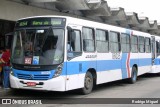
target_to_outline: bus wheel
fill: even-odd
[[[129,78],[129,83],[134,84],[137,80],[137,71],[136,67],[133,67],[132,70],[131,78]]]
[[[84,85],[84,86],[81,90],[82,94],[87,94],[91,93],[91,92],[93,88],[93,74],[92,76],[91,72],[87,72],[85,76]]]

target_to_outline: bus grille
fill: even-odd
[[[40,75],[26,74],[19,74],[18,72],[17,76],[19,79],[32,80],[48,80],[50,76],[51,75]]]

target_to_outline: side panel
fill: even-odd
[[[117,80],[122,79],[122,75],[123,73],[121,71],[121,58],[115,59],[113,58],[117,56],[115,55],[114,57],[114,54],[110,53],[97,53],[97,84],[99,84],[103,83]],[[119,54],[118,57],[121,57],[121,54]]]
[[[138,75],[142,75],[143,74],[151,71],[152,63],[151,64],[152,60],[151,57],[151,53],[139,53],[139,58],[138,71]]]
[[[131,77],[131,70],[130,69],[131,66],[130,66],[131,53],[129,52],[128,53],[122,53],[122,58],[121,58],[121,70],[122,70],[122,79],[129,78]],[[126,29],[125,33],[127,34],[127,38],[129,36],[129,39],[130,39],[130,34],[131,34],[131,31],[127,29]],[[121,39],[123,38],[121,37]],[[122,49],[122,46],[121,46]],[[121,40],[122,41],[122,40]],[[129,42],[130,42],[130,41]],[[122,43],[122,42],[121,42]],[[126,44],[127,45],[127,44]]]
[[[96,55],[94,53],[90,54],[92,53],[88,54],[89,53],[83,53],[82,56],[76,57],[72,59],[67,61],[67,77],[66,86],[66,90],[70,90],[84,87],[84,81],[85,75],[89,68],[92,68],[96,70],[96,58],[88,58],[86,57],[90,55],[92,56]]]
[[[130,76],[130,53],[122,53],[121,64],[122,75],[122,79],[129,78]]]

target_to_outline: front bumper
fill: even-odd
[[[10,74],[10,80],[11,88],[19,89],[23,89],[36,90],[51,91],[66,91],[65,88],[65,76],[61,76],[47,80],[25,80],[19,79],[16,77]],[[34,86],[27,86],[27,82],[34,82],[38,85]],[[41,83],[43,84],[38,84]]]

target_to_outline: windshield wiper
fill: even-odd
[[[40,47],[42,51],[42,49],[48,36],[50,32],[51,29],[52,31],[53,33],[53,31],[52,27],[49,27],[49,28],[44,36],[42,43]]]

